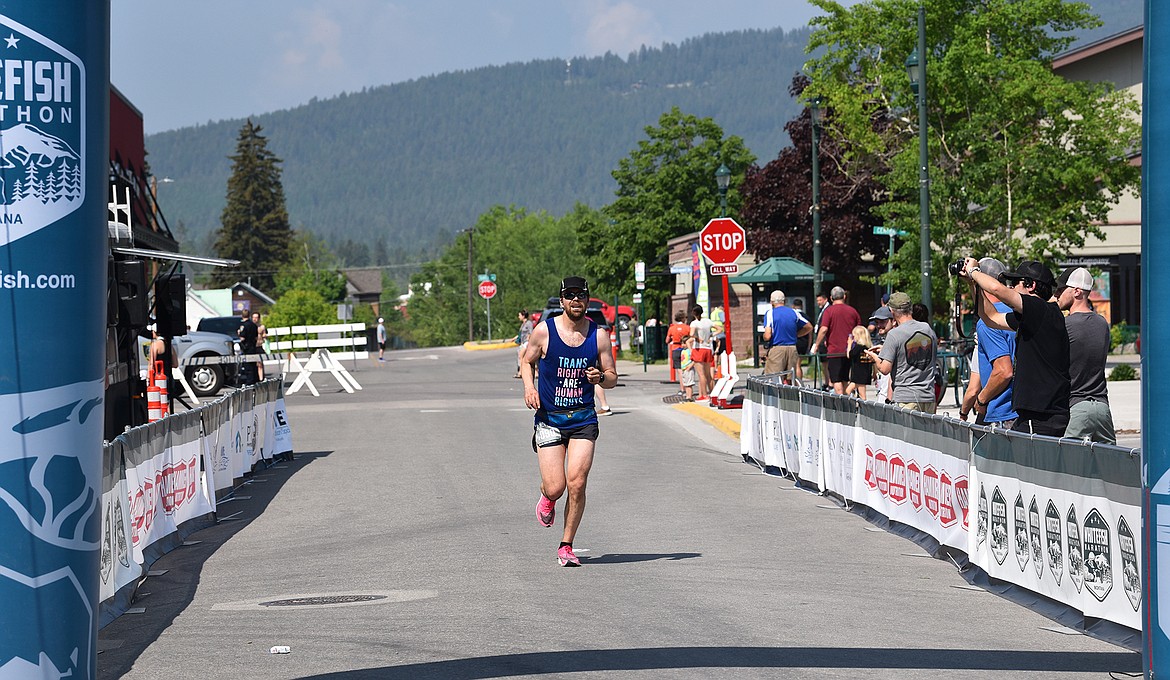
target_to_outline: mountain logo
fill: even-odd
[[[81,207],[85,197],[85,174],[83,153],[85,148],[85,68],[80,59],[53,41],[4,15],[0,15],[0,31],[9,35],[8,43],[0,53],[0,64],[4,77],[0,85],[0,97],[4,103],[0,108],[0,247],[50,226]]]

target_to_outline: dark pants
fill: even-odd
[[[1017,409],[1018,418],[1012,428],[1013,431],[1056,437],[1063,437],[1069,423],[1069,416],[1068,412],[1058,413],[1044,413]]]

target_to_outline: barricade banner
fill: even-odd
[[[740,453],[747,459],[754,459],[758,451],[762,451],[763,435],[762,431],[763,423],[762,418],[764,413],[762,392],[760,383],[751,380],[747,386],[741,416]]]
[[[849,398],[826,395],[823,399],[821,438],[824,449],[824,469],[826,489],[835,493],[850,501],[855,500],[853,496],[854,452],[859,436],[856,425],[858,417],[855,401]]]
[[[230,397],[223,397],[200,409],[203,419],[204,443],[205,455],[209,461],[209,469],[213,484],[213,491],[218,492],[232,487],[234,474],[231,453],[235,448],[231,436],[231,408],[232,402]]]
[[[777,424],[776,438],[782,447],[783,468],[795,476],[799,476],[801,469],[801,444],[805,430],[801,404],[801,392],[793,388],[782,389],[779,385],[772,384],[772,389],[777,395],[778,414],[768,414],[764,417],[774,419]]]
[[[801,407],[801,415],[799,427],[799,466],[798,477],[814,484],[820,489],[825,490],[825,481],[822,451],[823,435],[823,404],[827,397],[824,392],[799,392]],[[790,391],[782,387],[781,392]]]
[[[1140,458],[1125,450],[1008,433],[975,437],[971,479],[977,499],[976,527],[969,537],[966,550],[970,560],[994,578],[1016,584],[1074,608],[1088,617],[1104,619],[1135,629],[1142,629],[1141,541],[1137,539],[1141,528]]]
[[[290,423],[284,399],[284,388],[283,383],[277,382],[274,387],[276,397],[274,405],[271,411],[272,415],[269,421],[272,431],[272,436],[269,440],[273,442],[271,449],[273,456],[281,456],[293,453],[293,446]]]
[[[929,535],[941,544],[966,551],[970,445],[969,436],[959,421],[857,400],[858,422],[854,461],[853,498],[893,520],[913,527]]]
[[[100,602],[105,603],[121,593],[125,594],[119,610],[129,605],[129,594],[123,589],[135,583],[142,573],[141,565],[131,556],[130,502],[123,451],[124,443],[121,439],[104,446],[103,457],[104,466],[101,521],[102,533],[100,559]],[[103,606],[98,625],[105,625],[118,614],[107,614],[107,606]]]

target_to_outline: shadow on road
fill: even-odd
[[[899,649],[832,647],[661,647],[649,648],[526,653],[461,659],[357,670],[311,676],[312,680],[351,680],[413,678],[443,678],[447,680],[465,680],[546,674],[703,668],[778,668],[875,669],[1078,672],[1141,672],[1140,655],[1128,652],[1044,652],[956,649]]]
[[[684,553],[642,554],[605,554],[592,557],[581,557],[582,562],[590,565],[601,564],[618,564],[664,560],[678,560],[702,557],[701,553],[691,552]]]

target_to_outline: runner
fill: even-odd
[[[553,526],[556,501],[568,490],[564,510],[564,532],[558,551],[558,563],[562,566],[581,566],[571,546],[584,512],[586,483],[593,460],[595,444],[599,432],[597,415],[594,409],[594,384],[609,390],[616,386],[618,378],[607,333],[597,333],[597,325],[584,315],[589,295],[587,283],[582,277],[568,277],[561,281],[560,305],[565,312],[544,320],[533,330],[521,364],[525,404],[536,411],[532,446],[537,456],[541,476],[540,497],[536,509],[538,521],[545,527]],[[539,386],[534,381],[534,368],[539,361]]]

